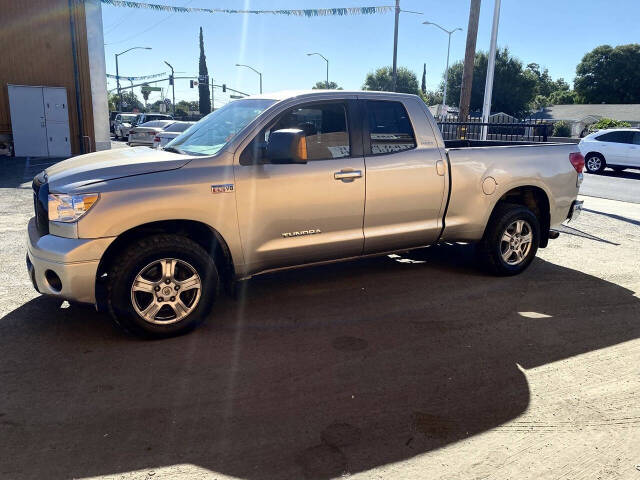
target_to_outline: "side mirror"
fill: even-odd
[[[299,129],[282,129],[270,133],[266,149],[266,159],[275,164],[303,164],[307,163],[307,147],[305,133]]]

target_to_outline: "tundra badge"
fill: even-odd
[[[307,235],[320,234],[322,230],[316,229],[311,229],[307,230],[297,231],[292,232],[288,232],[282,233],[282,237],[287,238],[300,236]]]

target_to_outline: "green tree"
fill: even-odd
[[[427,106],[437,105],[441,104],[443,99],[443,91],[429,91],[429,89],[425,94],[420,91],[420,96]]]
[[[520,60],[511,56],[507,48],[497,50],[496,58],[491,110],[493,113],[502,112],[516,116],[522,116],[529,112],[530,105],[536,94],[536,80],[532,75],[526,73]],[[480,110],[483,104],[488,58],[487,53],[481,51],[476,53],[474,61],[473,81],[470,110]],[[451,105],[459,104],[463,65],[463,61],[459,61],[450,66],[448,80],[447,103]]]
[[[531,108],[534,110],[538,110],[542,109],[551,105],[549,98],[543,95],[537,95],[531,103]]]
[[[319,89],[338,90],[342,90],[342,87],[339,87],[337,83],[329,80],[328,85],[326,81],[319,81],[311,88],[314,89]]]
[[[141,92],[146,105],[148,101],[150,93],[149,91],[143,91]],[[148,86],[148,84],[147,83],[143,84]]]
[[[118,95],[114,93],[109,93],[108,96],[108,107],[109,111],[116,111],[119,99],[118,101]]]
[[[142,103],[138,98],[132,91],[128,90],[122,92],[122,102],[123,102],[121,111],[126,112],[131,112],[137,109],[141,111],[145,109]]]
[[[551,93],[549,100],[552,105],[557,105],[572,104],[577,103],[577,95],[575,91],[571,90],[558,90]]]
[[[596,103],[621,104],[640,103],[640,44],[635,43],[613,47],[609,45],[601,45],[586,54],[576,68],[576,77],[574,81],[574,86],[577,93],[585,103]]]
[[[549,97],[553,92],[560,91],[567,91],[571,88],[562,77],[555,81],[554,82],[547,69],[541,70],[539,64],[535,63],[529,63],[525,70],[525,75],[529,75],[534,79],[536,84],[535,89],[536,89],[535,94],[544,96],[545,97]]]
[[[362,87],[363,90],[384,91],[393,91],[392,67],[382,67],[368,74]],[[397,92],[419,95],[420,90],[416,75],[405,67],[399,67],[397,70]]]
[[[609,118],[602,118],[597,122],[589,125],[588,129],[589,133],[600,130],[604,129],[617,128],[623,128],[631,126],[629,122],[621,121]]]
[[[423,95],[426,95],[427,91],[426,86],[426,63],[424,63],[423,66],[423,71],[421,83],[421,91]]]
[[[198,83],[199,95],[199,110],[201,114],[206,115],[211,112],[211,101],[209,85],[208,83]],[[199,40],[200,51],[199,64],[199,76],[202,77],[204,76],[208,78],[208,70],[206,62],[206,58],[204,50],[203,33],[202,27],[200,27]]]
[[[553,123],[553,137],[571,137],[571,127],[569,123],[563,120]]]

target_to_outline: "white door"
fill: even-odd
[[[61,87],[43,87],[43,99],[46,125],[48,149],[48,155],[52,157],[62,157],[71,155],[71,151],[69,133],[69,121],[67,97],[66,89]]]
[[[46,125],[44,109],[42,87],[8,85],[11,121],[15,156],[48,156],[48,151]]]

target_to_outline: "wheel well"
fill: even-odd
[[[499,200],[496,205],[503,203],[509,203],[522,205],[530,209],[537,217],[539,221],[541,230],[540,247],[543,248],[548,245],[550,225],[550,204],[546,193],[541,188],[533,186],[522,186],[513,189],[505,193]]]
[[[585,156],[584,155],[585,159],[590,156],[596,156],[602,158],[604,161],[604,156],[602,153],[594,151],[590,151],[592,152],[588,152]]]
[[[233,262],[228,246],[224,239],[216,230],[201,222],[186,220],[169,220],[149,223],[137,226],[120,234],[111,244],[105,252],[100,261],[97,273],[96,290],[97,309],[102,310],[105,304],[105,290],[104,286],[110,266],[120,252],[141,238],[154,234],[167,233],[185,236],[198,244],[212,256],[221,277],[223,284],[228,291],[235,279],[235,274]]]

